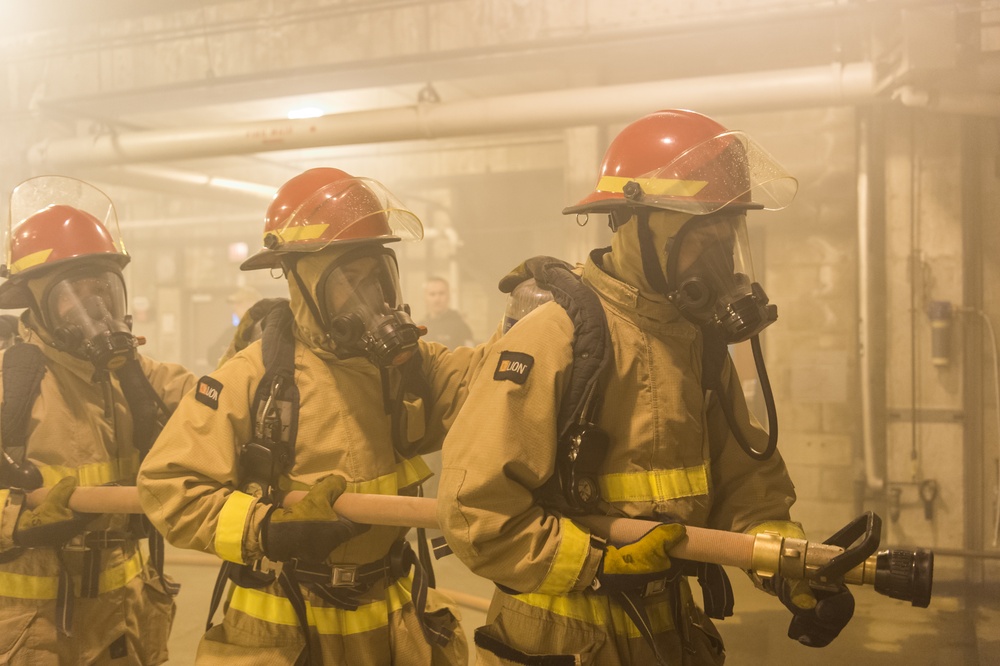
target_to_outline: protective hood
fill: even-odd
[[[640,293],[649,300],[667,302],[666,296],[652,286],[643,269],[643,264],[637,216],[633,214],[629,221],[619,227],[612,236],[611,252],[604,257],[604,267],[616,278],[639,289]],[[667,268],[666,264],[670,241],[691,217],[685,213],[670,211],[649,211],[649,226],[662,273],[667,276]]]
[[[303,255],[295,264],[295,270],[310,293],[303,295],[299,282],[290,275],[286,276],[288,282],[290,305],[294,318],[295,330],[295,337],[312,351],[325,360],[336,360],[336,346],[323,329],[310,307],[310,299],[315,302],[317,286],[322,275],[330,264],[352,248],[331,249],[321,253]]]

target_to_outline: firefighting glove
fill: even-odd
[[[36,508],[23,511],[17,521],[13,536],[14,545],[25,548],[54,547],[61,546],[85,530],[87,524],[98,516],[94,514],[79,514],[71,510],[68,505],[71,496],[78,485],[78,479],[74,477],[65,477],[50,489],[44,500]]]
[[[596,589],[606,592],[612,592],[639,588],[647,583],[664,578],[671,565],[667,552],[685,538],[686,530],[684,525],[677,523],[656,525],[635,542],[621,546],[607,546],[598,568]]]
[[[779,576],[775,576],[766,584],[793,614],[788,630],[789,637],[808,647],[825,647],[836,637],[852,618],[855,606],[854,598],[850,591],[842,583],[835,591],[811,590],[807,582],[802,580],[794,581],[786,580]]]
[[[270,511],[262,522],[261,539],[264,554],[269,560],[286,562],[295,559],[314,562],[324,562],[333,550],[355,536],[370,528],[366,525],[359,525],[338,515],[332,506],[346,488],[346,479],[337,475],[330,475],[321,480],[309,490],[303,499],[289,508],[276,507]]]

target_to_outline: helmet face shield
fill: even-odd
[[[103,227],[106,238],[102,241],[91,241],[73,250],[56,247],[44,261],[50,261],[74,255],[98,253],[115,254],[128,257],[120,233],[116,211],[109,197],[102,191],[86,182],[67,176],[39,176],[24,181],[13,190],[10,196],[8,226],[4,243],[6,264],[11,270],[11,275],[16,274],[26,255],[45,249],[44,243],[32,236],[22,238],[18,233],[18,225],[38,213],[57,207],[72,207],[75,211],[91,217]],[[22,248],[16,247],[19,242],[26,246]],[[34,265],[29,261],[27,267]],[[42,261],[40,257],[35,261]]]
[[[684,152],[668,164],[633,179],[604,176],[600,187],[621,187],[627,200],[638,204],[697,215],[708,215],[734,204],[747,208],[781,209],[790,204],[797,191],[797,182],[770,154],[743,132],[729,131],[702,142]],[[637,182],[639,188],[628,189],[629,180]]]

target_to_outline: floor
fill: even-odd
[[[789,663],[828,666],[1000,666],[1000,596],[997,585],[969,588],[962,583],[937,582],[930,607],[924,610],[877,594],[869,587],[853,588],[857,606],[853,621],[828,648],[808,649],[785,637],[789,615],[777,600],[755,590],[741,571],[729,570],[737,601],[734,616],[718,625],[727,645],[727,663],[743,666]],[[183,583],[170,644],[171,663],[192,665],[199,640],[203,632],[209,599],[218,567],[214,559],[203,554],[172,550],[167,555],[168,572]],[[435,564],[439,588],[456,590],[454,596],[462,602],[461,613],[467,636],[485,621],[484,607],[492,591],[491,583],[469,573],[453,555]]]

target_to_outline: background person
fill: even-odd
[[[458,346],[474,346],[472,331],[460,313],[451,307],[450,286],[447,280],[441,277],[433,276],[426,281],[424,292],[427,317],[425,324],[428,331],[425,339],[438,342],[449,348],[454,348]]]

